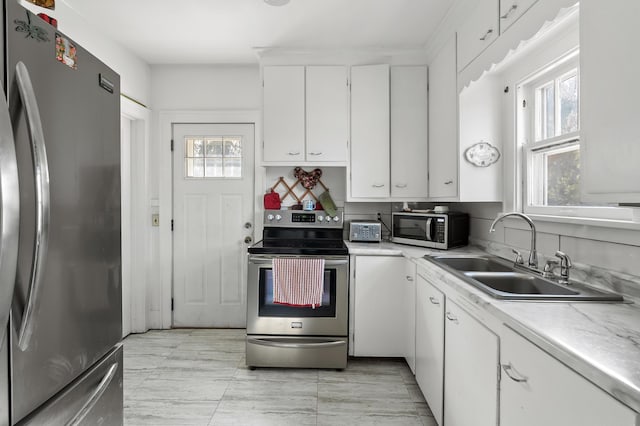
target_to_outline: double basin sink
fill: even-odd
[[[497,299],[515,300],[534,300],[547,301],[551,300],[564,301],[585,301],[622,302],[623,298],[618,294],[601,290],[579,283],[561,284],[552,278],[547,278],[516,265],[496,256],[482,255],[428,255],[424,258],[435,263],[479,289]]]

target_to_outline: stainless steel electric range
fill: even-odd
[[[267,210],[264,214],[263,240],[248,248],[248,273],[246,363],[250,368],[261,367],[330,368],[346,368],[347,360],[348,328],[348,279],[349,263],[348,250],[343,240],[343,212],[339,210],[336,216],[328,216],[325,211]],[[324,282],[321,305],[314,307],[274,303],[273,260],[279,257],[296,258],[324,258]]]

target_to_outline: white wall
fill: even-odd
[[[151,67],[151,102],[154,108],[152,138],[150,145],[149,178],[150,186],[148,203],[150,214],[160,214],[161,205],[164,213],[169,195],[167,191],[171,181],[170,150],[170,140],[161,129],[163,124],[161,117],[171,116],[192,115],[199,111],[259,111],[261,107],[261,91],[259,66],[171,65],[156,65]],[[150,264],[148,280],[147,304],[149,324],[150,328],[161,328],[171,326],[167,316],[167,295],[171,290],[166,266],[161,259],[167,259],[170,263],[170,255],[167,255],[167,242],[170,238],[163,226],[168,223],[167,218],[160,216],[160,227],[152,228],[150,238]],[[165,182],[161,189],[160,182]],[[167,200],[160,199],[163,195]]]
[[[150,66],[133,54],[123,46],[106,37],[93,25],[83,17],[78,14],[63,1],[57,1],[55,10],[44,9],[22,0],[19,3],[36,14],[45,13],[57,19],[59,30],[63,32],[117,72],[121,78],[121,92],[127,96],[145,105],[150,106]]]

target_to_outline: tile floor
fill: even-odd
[[[264,369],[248,370],[244,360],[245,330],[213,329],[184,329],[178,330],[152,331],[142,334],[128,336],[124,342],[124,387],[125,425],[317,425],[437,425],[404,359],[350,358],[346,371],[301,369]]]

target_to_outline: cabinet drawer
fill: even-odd
[[[525,426],[550,425],[562,425],[599,426],[603,425],[632,426],[636,425],[636,413],[554,358],[510,329],[504,327],[501,336],[501,364],[502,370],[500,408],[500,424]]]
[[[499,5],[498,0],[478,0],[473,11],[467,20],[457,31],[458,45],[458,62],[457,66],[459,72],[462,70],[493,42],[497,39],[499,30]]]

